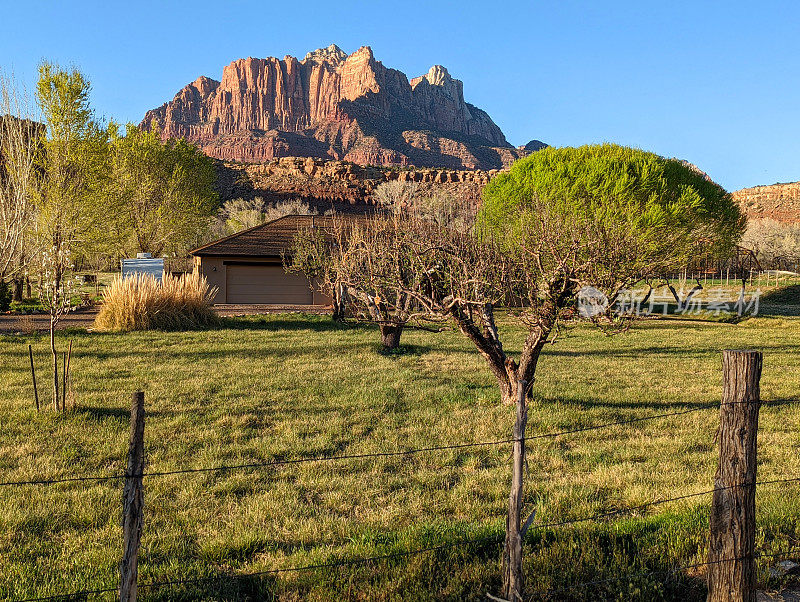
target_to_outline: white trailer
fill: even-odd
[[[163,277],[164,267],[164,258],[152,258],[151,253],[139,253],[135,259],[121,259],[121,269],[123,278],[139,273],[149,274],[155,277],[157,281],[161,281]]]

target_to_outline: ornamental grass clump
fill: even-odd
[[[177,277],[166,275],[160,283],[153,275],[137,273],[126,278],[116,277],[103,293],[103,303],[95,324],[98,329],[107,331],[160,330],[186,330],[212,326],[219,324],[219,318],[210,306],[217,289],[209,287],[206,278],[196,274],[187,274]]]

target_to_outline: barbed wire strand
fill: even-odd
[[[170,471],[149,472],[131,475],[124,474],[68,477],[55,479],[44,479],[21,481],[10,481],[0,482],[0,486],[44,485],[77,482],[98,482],[131,478],[164,476],[202,472],[211,472],[269,467],[304,463],[402,456],[419,453],[501,445],[520,441],[516,439],[505,439],[492,441],[444,445],[404,450],[345,455],[319,456],[282,460],[273,460],[265,462],[181,469]],[[557,437],[576,433],[603,429],[616,426],[687,414],[721,406],[752,402],[746,401],[707,404],[694,408],[668,413],[646,416],[553,432],[526,436],[521,441],[525,441]],[[800,400],[782,400],[774,402],[760,402],[767,406],[776,406],[800,403]]]
[[[631,507],[618,509],[574,519],[548,523],[538,524],[532,524],[529,529],[542,529],[563,526],[583,522],[595,521],[618,515],[636,512],[651,507],[673,502],[702,496],[712,494],[718,491],[722,491],[751,486],[758,486],[781,483],[800,481],[800,477],[792,477],[788,478],[776,479],[754,482],[756,483],[740,483],[728,486],[720,487],[705,491],[668,498],[653,501]]]
[[[271,574],[305,571],[363,564],[375,561],[405,557],[454,547],[479,544],[484,545],[498,544],[504,539],[500,537],[465,540],[407,551],[339,561],[294,567],[288,567],[245,573],[144,583],[137,584],[137,589],[153,588],[180,585],[187,585],[215,581],[234,580],[265,576]],[[549,596],[553,594],[618,581],[625,578],[661,574],[671,574],[699,567],[745,559],[744,556],[679,566],[672,569],[631,572],[612,578],[584,582],[563,588],[553,589],[537,593],[542,596]],[[43,597],[19,599],[13,602],[35,602],[104,593],[117,592],[119,588],[107,588],[105,589],[86,590]],[[800,548],[767,553],[759,552],[754,557],[775,557],[792,555],[800,552]]]
[[[546,438],[551,438],[574,433],[603,429],[615,426],[628,424],[662,418],[683,415],[700,411],[707,409],[718,408],[729,405],[752,403],[751,401],[739,401],[735,402],[716,402],[684,410],[673,412],[634,418],[582,427],[576,427],[572,429],[549,433],[526,436],[525,440],[532,440]],[[779,406],[800,403],[800,400],[781,400],[774,402],[759,402],[763,405],[769,406]]]
[[[471,443],[454,444],[388,452],[377,452],[347,455],[317,456],[292,459],[278,459],[264,462],[181,469],[169,471],[149,472],[131,475],[123,474],[100,476],[87,476],[58,479],[0,482],[0,486],[53,484],[66,482],[87,481],[101,481],[131,478],[164,476],[200,472],[209,472],[266,467],[316,462],[353,459],[363,459],[377,457],[403,456],[417,453],[499,445],[516,442],[515,438],[502,440]]]
[[[406,557],[461,546],[499,544],[506,536],[498,536],[491,538],[479,538],[463,540],[405,551],[352,559],[294,567],[287,567],[244,573],[203,577],[144,583],[137,584],[138,589],[150,588],[201,583],[212,581],[218,581],[243,579],[281,573],[298,572],[368,563],[375,561]],[[118,591],[118,588],[110,589],[102,589],[81,591],[44,597],[20,599],[13,602],[34,602],[48,600],[54,600],[76,596],[114,592]]]

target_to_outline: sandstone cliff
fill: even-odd
[[[800,181],[790,183],[782,183],[745,188],[732,193],[733,198],[738,202],[750,219],[761,219],[768,218],[788,223],[800,223]]]
[[[208,155],[227,161],[262,163],[279,157],[298,156],[342,160],[362,165],[438,167],[453,169],[489,169],[507,166],[526,151],[512,147],[487,113],[464,101],[463,84],[440,65],[433,66],[425,75],[409,80],[401,71],[385,67],[366,46],[349,55],[333,45],[307,54],[303,61],[292,57],[239,59],[224,68],[220,82],[203,76],[181,89],[171,101],[145,114],[143,128],[161,127],[163,137],[185,138],[198,144]]]

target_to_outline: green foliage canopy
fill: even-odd
[[[158,132],[142,130],[128,123],[122,136],[118,125],[113,123],[109,127],[109,179],[107,194],[110,213],[112,246],[117,253],[151,252],[155,255],[166,253],[180,254],[199,243],[218,205],[218,197],[214,187],[216,176],[214,163],[196,147],[183,140],[170,140],[163,142]]]
[[[94,237],[92,233],[96,228],[99,216],[103,214],[102,192],[106,177],[105,166],[106,134],[94,118],[94,113],[89,103],[90,81],[76,68],[67,69],[45,61],[40,64],[36,95],[46,129],[39,158],[42,177],[37,200],[37,231],[40,238],[39,247],[49,250],[50,257],[58,263],[54,267],[57,284],[71,261],[64,258],[72,251],[86,247]]]
[[[728,192],[687,164],[638,149],[609,144],[569,148],[546,148],[516,162],[509,171],[494,178],[484,189],[484,202],[478,218],[478,232],[501,241],[509,248],[530,246],[531,238],[550,239],[550,260],[555,263],[573,248],[573,266],[591,264],[590,276],[598,281],[589,284],[608,284],[660,276],[670,270],[678,269],[702,255],[719,256],[729,253],[744,232],[745,219]]]

